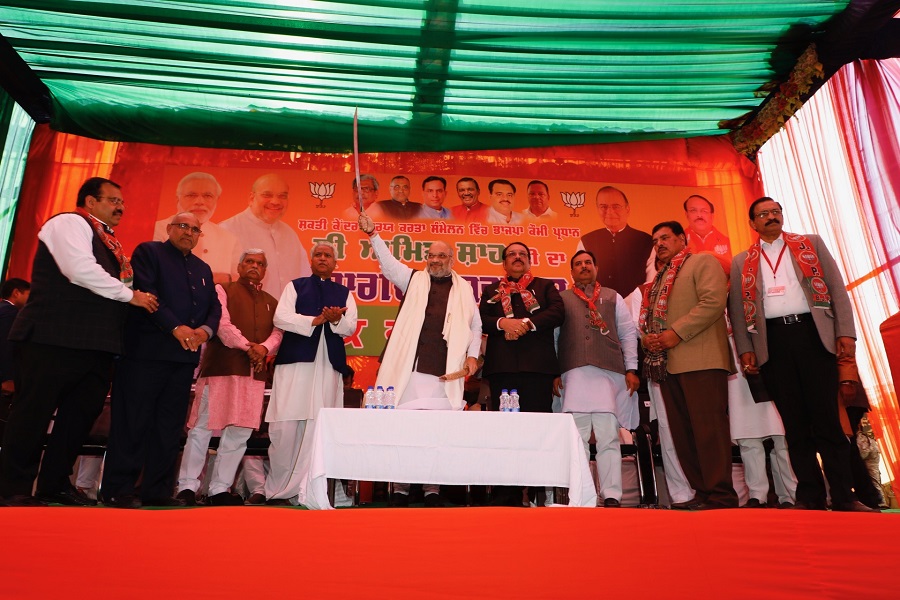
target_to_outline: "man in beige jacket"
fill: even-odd
[[[738,507],[738,498],[733,488],[731,473],[731,441],[728,416],[727,376],[736,371],[728,342],[724,310],[727,302],[727,281],[721,265],[711,254],[692,255],[687,248],[685,232],[677,221],[659,223],[653,228],[652,237],[658,260],[664,265],[645,294],[640,315],[641,342],[646,350],[644,372],[660,384],[677,454],[690,484],[696,491],[696,498],[685,507],[694,510]]]

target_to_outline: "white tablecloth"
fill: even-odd
[[[469,484],[547,486],[569,488],[569,506],[596,506],[596,493],[581,439],[570,414],[350,409],[321,409],[303,443],[295,474],[300,477],[299,503],[312,509],[331,509],[327,495],[327,478],[457,485]]]

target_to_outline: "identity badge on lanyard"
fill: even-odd
[[[773,275],[776,280],[776,284],[766,289],[766,295],[770,297],[775,296],[784,296],[786,292],[786,286],[782,285],[777,285],[777,273],[788,245],[784,244],[781,251],[774,266],[772,264],[766,253],[761,250],[760,252],[772,271]]]

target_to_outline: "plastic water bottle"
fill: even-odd
[[[384,397],[385,393],[383,387],[384,386],[377,386],[375,393],[375,408],[382,409],[384,408]]]
[[[510,412],[510,397],[509,393],[507,389],[502,389],[500,397],[500,412]]]
[[[388,386],[388,387],[385,393],[384,402],[384,408],[389,409],[395,409],[395,391],[393,386]]]
[[[364,395],[364,404],[366,409],[372,409],[376,408],[375,404],[375,391],[374,386],[369,386]]]
[[[517,389],[512,389],[510,393],[510,412],[520,412],[519,395]]]

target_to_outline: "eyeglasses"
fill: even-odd
[[[171,223],[170,225],[184,231],[188,231],[194,235],[199,235],[203,232],[200,227],[192,226],[186,223]]]
[[[427,260],[433,260],[437,259],[442,261],[447,259],[450,258],[450,255],[446,253],[441,253],[435,254],[427,253],[426,256]]]
[[[761,211],[756,214],[756,218],[766,218],[770,215],[775,216],[781,216],[783,212],[782,209],[773,209],[769,210]]]
[[[106,200],[113,206],[124,206],[125,202],[123,198],[118,197],[100,196],[95,196],[96,199],[101,201]]]
[[[605,211],[611,209],[618,212],[624,209],[626,205],[618,204],[609,205],[605,204],[600,204],[596,207],[601,211]]]

